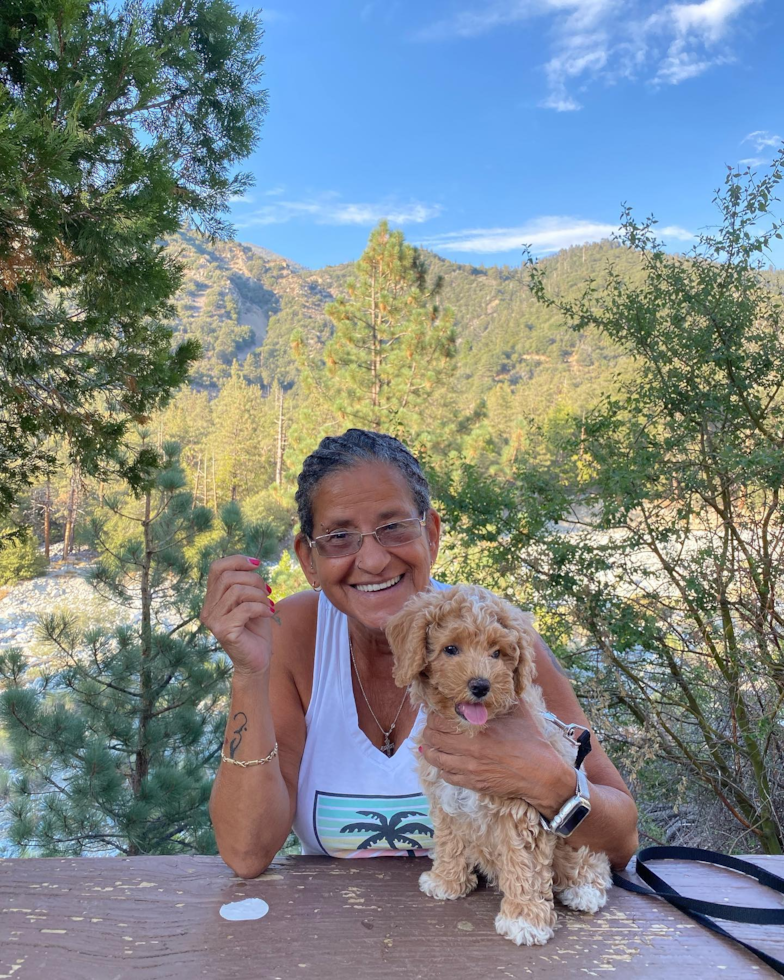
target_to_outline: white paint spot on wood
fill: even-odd
[[[269,910],[269,906],[264,900],[257,898],[251,898],[240,901],[224,904],[220,910],[220,915],[225,919],[232,921],[248,920],[259,919],[266,915]]]

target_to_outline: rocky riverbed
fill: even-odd
[[[44,576],[21,582],[0,591],[0,651],[16,646],[28,653],[30,665],[37,666],[45,657],[46,651],[37,636],[38,616],[62,612],[76,615],[85,625],[94,624],[113,625],[122,621],[130,621],[136,617],[135,611],[106,601],[89,584],[86,577],[96,557],[93,552],[81,552],[69,557],[66,562],[58,561],[55,554],[52,564]]]

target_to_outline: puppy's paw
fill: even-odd
[[[423,872],[419,879],[420,890],[430,897],[440,900],[452,900],[461,898],[473,891],[477,886],[478,880],[476,874],[472,872],[461,880],[450,880],[445,878],[433,871]]]
[[[519,946],[545,945],[553,936],[555,931],[548,925],[534,925],[523,918],[510,918],[500,913],[495,918],[495,926],[498,934],[509,939]]]
[[[605,888],[595,884],[583,884],[563,889],[563,890],[556,892],[556,896],[562,904],[574,910],[594,913],[604,906],[607,900],[607,893]]]

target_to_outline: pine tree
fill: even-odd
[[[228,0],[124,0],[116,5],[89,0],[5,0],[0,6],[0,518],[8,513],[21,492],[46,473],[56,459],[50,441],[67,442],[70,455],[88,475],[111,467],[136,488],[153,456],[139,460],[121,451],[127,436],[183,382],[200,349],[192,338],[172,349],[171,300],[181,283],[181,269],[161,243],[187,219],[212,236],[227,236],[231,229],[222,217],[232,196],[249,186],[249,175],[231,175],[236,163],[252,151],[267,99],[259,88],[261,28],[256,14],[240,14]]]
[[[0,656],[0,674],[5,680],[0,711],[12,754],[10,839],[18,846],[45,855],[118,851],[130,855],[148,853],[216,852],[206,807],[223,735],[230,664],[197,621],[209,560],[232,549],[269,557],[277,542],[260,527],[244,527],[237,504],[225,507],[215,528],[211,510],[196,505],[185,489],[176,443],[163,446],[164,460],[153,487],[140,498],[107,496],[103,510],[93,519],[92,531],[103,555],[91,578],[94,586],[107,600],[140,613],[138,619],[109,630],[98,622],[84,628],[73,613],[43,617],[40,636],[52,653],[47,671],[34,684],[22,652],[14,648]]]
[[[0,550],[0,586],[14,583],[19,580],[33,578],[42,574],[46,568],[47,562],[45,557],[39,550],[36,542],[30,530],[26,529],[21,533],[14,534],[11,530],[0,526],[0,542],[5,537],[9,538]]]
[[[302,360],[308,365],[310,381],[341,422],[395,434],[407,439],[427,428],[426,409],[435,392],[447,385],[455,349],[454,312],[440,307],[438,302],[444,281],[439,276],[429,285],[427,266],[422,252],[405,242],[401,231],[391,231],[384,220],[372,232],[366,249],[356,265],[356,277],[348,283],[346,293],[325,309],[335,326],[334,334],[323,349],[324,366],[318,365],[305,351],[302,335],[295,340]]]
[[[207,442],[208,462],[215,467],[214,475],[215,491],[218,501],[223,502],[245,498],[261,487],[266,487],[274,481],[276,427],[275,406],[263,397],[260,387],[246,382],[236,361],[233,366],[231,379],[226,383],[212,403],[212,431]]]

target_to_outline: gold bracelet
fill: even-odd
[[[278,743],[276,742],[272,751],[263,759],[257,760],[240,761],[226,757],[222,751],[221,754],[221,758],[222,762],[230,763],[244,768],[247,767],[259,765],[263,765],[271,761],[278,754]]]

